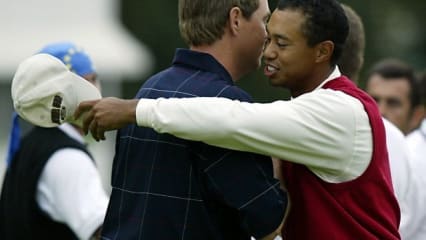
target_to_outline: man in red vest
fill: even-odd
[[[104,132],[136,122],[140,126],[151,127],[159,132],[172,134],[182,138],[200,141],[221,147],[269,155],[282,160],[280,165],[283,183],[289,194],[290,205],[281,235],[286,239],[399,239],[398,227],[400,218],[399,207],[392,188],[383,122],[374,100],[340,73],[336,63],[340,56],[349,30],[347,19],[339,3],[334,0],[280,0],[268,23],[268,36],[264,50],[265,74],[273,85],[290,89],[292,101],[277,101],[265,104],[253,104],[219,98],[159,99],[124,100],[112,98],[82,103],[76,113],[77,118],[82,112],[89,111],[85,118],[85,130],[90,132],[98,139],[104,139]]]

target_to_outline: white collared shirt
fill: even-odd
[[[424,203],[426,200],[426,193],[417,173],[417,166],[413,165],[412,156],[411,156],[407,142],[402,132],[394,125],[384,118],[383,120],[386,132],[387,148],[388,148],[390,168],[394,190],[401,209],[401,214],[400,231],[402,239],[414,240],[426,239],[426,221],[425,223],[426,212],[424,207]]]
[[[49,158],[43,170],[38,183],[36,197],[37,202],[41,209],[46,213],[54,220],[68,225],[80,239],[89,239],[97,228],[102,225],[105,215],[109,199],[102,186],[101,179],[95,165],[90,157],[84,152],[78,149],[70,148],[65,148],[57,151]],[[70,124],[64,124],[58,127],[70,137],[81,143],[85,143],[82,137]]]
[[[426,239],[426,208],[424,204],[426,197],[426,191],[425,193],[426,185],[426,123],[426,119],[424,119],[420,127],[416,130],[409,134],[406,138],[411,157],[413,169],[413,175],[418,177],[420,184],[413,186],[414,190],[418,194],[422,194],[421,204],[416,204],[416,202],[409,202],[409,203],[413,209],[413,217],[415,217],[415,222],[418,227],[411,237],[406,239],[415,240],[421,240]]]
[[[277,101],[270,103],[246,103],[223,98],[204,98],[158,99],[140,99],[136,109],[136,118],[138,126],[149,126],[162,133],[169,133],[182,138],[205,142],[209,144],[221,147],[267,155],[305,165],[314,173],[324,181],[336,183],[347,181],[357,178],[364,172],[371,160],[372,154],[372,135],[368,117],[363,106],[359,100],[340,91],[320,88],[323,84],[341,75],[337,66],[330,76],[312,92],[306,93],[290,101]]]
[[[416,165],[417,166],[422,168],[422,175],[421,175],[424,182],[426,185],[426,174],[425,176],[426,170],[426,120],[425,118],[422,122],[421,126],[417,129],[409,134],[406,138],[408,143],[409,148],[413,156],[413,160]]]

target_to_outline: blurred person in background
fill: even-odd
[[[350,78],[353,82],[358,83],[359,75],[364,62],[364,55],[366,42],[364,26],[361,17],[349,6],[345,4],[341,4],[344,11],[348,19],[349,27],[349,32],[342,53],[342,55],[338,61],[337,64],[342,73]]]
[[[412,240],[417,239],[426,239],[425,233],[422,229],[424,225],[424,218],[426,215],[420,209],[424,208],[424,202],[426,199],[426,192],[422,186],[411,159],[407,144],[403,133],[393,124],[389,121],[383,118],[386,134],[386,138],[392,181],[395,193],[401,209],[401,221],[399,229],[402,239]],[[342,4],[349,22],[350,29],[346,43],[341,57],[338,62],[341,72],[355,82],[358,80],[359,73],[363,65],[365,48],[365,33],[363,23],[359,15],[348,5]]]
[[[345,14],[339,3],[333,0],[280,0],[267,25],[268,37],[264,50],[265,74],[273,85],[289,89],[293,97],[291,101],[276,101],[272,103],[248,103],[222,98],[151,99],[125,100],[114,98],[83,102],[75,115],[90,110],[84,119],[85,130],[89,130],[98,139],[104,139],[104,131],[135,123],[142,127],[150,127],[161,133],[169,133],[182,138],[202,141],[212,145],[270,155],[282,159],[281,168],[284,185],[289,194],[290,202],[282,233],[284,239],[400,239],[398,231],[400,213],[397,201],[392,188],[384,128],[380,114],[375,101],[340,73],[336,63],[340,56],[349,28]],[[222,116],[232,116],[232,121],[225,121]]]
[[[35,126],[21,139],[16,135],[12,137],[6,172],[0,198],[0,238],[5,240],[26,239],[90,239],[99,237],[100,230],[104,219],[108,201],[108,197],[102,186],[100,177],[93,158],[87,149],[81,128],[75,125],[66,123],[54,128],[43,128]],[[59,42],[46,45],[39,53],[50,54],[63,62],[69,70],[82,77],[100,89],[99,81],[91,59],[81,48],[70,42]],[[17,116],[14,122],[13,129],[19,129]]]
[[[413,166],[415,164],[416,170],[419,174],[421,181],[421,192],[426,192],[426,156],[426,115],[425,115],[419,128],[418,128],[413,131],[408,135],[406,137],[413,161]],[[423,106],[426,108],[426,71],[422,73],[418,77],[420,88],[422,93],[421,96]],[[423,203],[423,209],[421,208],[417,209],[417,214],[423,215],[421,234],[418,239],[426,239],[426,211]]]
[[[425,114],[419,127],[412,132],[408,135],[407,136],[407,141],[408,141],[410,145],[416,158],[422,158],[422,162],[426,162],[425,158],[426,154],[426,114]],[[426,108],[426,71],[421,73],[418,77],[420,90],[421,90],[421,102],[424,108]]]
[[[424,108],[420,101],[420,94],[418,85],[413,68],[399,59],[387,58],[376,63],[369,72],[366,83],[366,90],[376,101],[383,117],[387,119],[394,124],[406,135],[418,127],[423,119],[424,112]]]

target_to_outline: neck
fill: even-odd
[[[226,43],[224,40],[219,40],[214,43],[210,45],[195,46],[191,46],[190,48],[191,50],[206,53],[212,55],[228,72],[232,78],[233,81],[235,82],[242,77],[243,73],[239,70],[235,63],[234,56],[232,53],[235,52],[229,47],[232,45]]]
[[[328,64],[327,66],[323,66],[316,69],[311,73],[307,80],[305,80],[305,86],[304,88],[296,89],[292,89],[291,92],[292,97],[294,98],[306,93],[311,92],[321,85],[321,83],[325,81],[332,73],[335,68],[336,67],[330,67]]]

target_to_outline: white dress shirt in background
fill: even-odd
[[[72,148],[65,148],[57,151],[49,158],[43,170],[38,183],[36,195],[37,202],[42,210],[46,213],[54,220],[68,225],[80,239],[89,239],[96,230],[103,223],[109,199],[102,186],[101,179],[94,162],[86,153],[78,149]],[[84,143],[82,136],[70,124],[64,124],[58,127],[69,136],[80,143]]]

